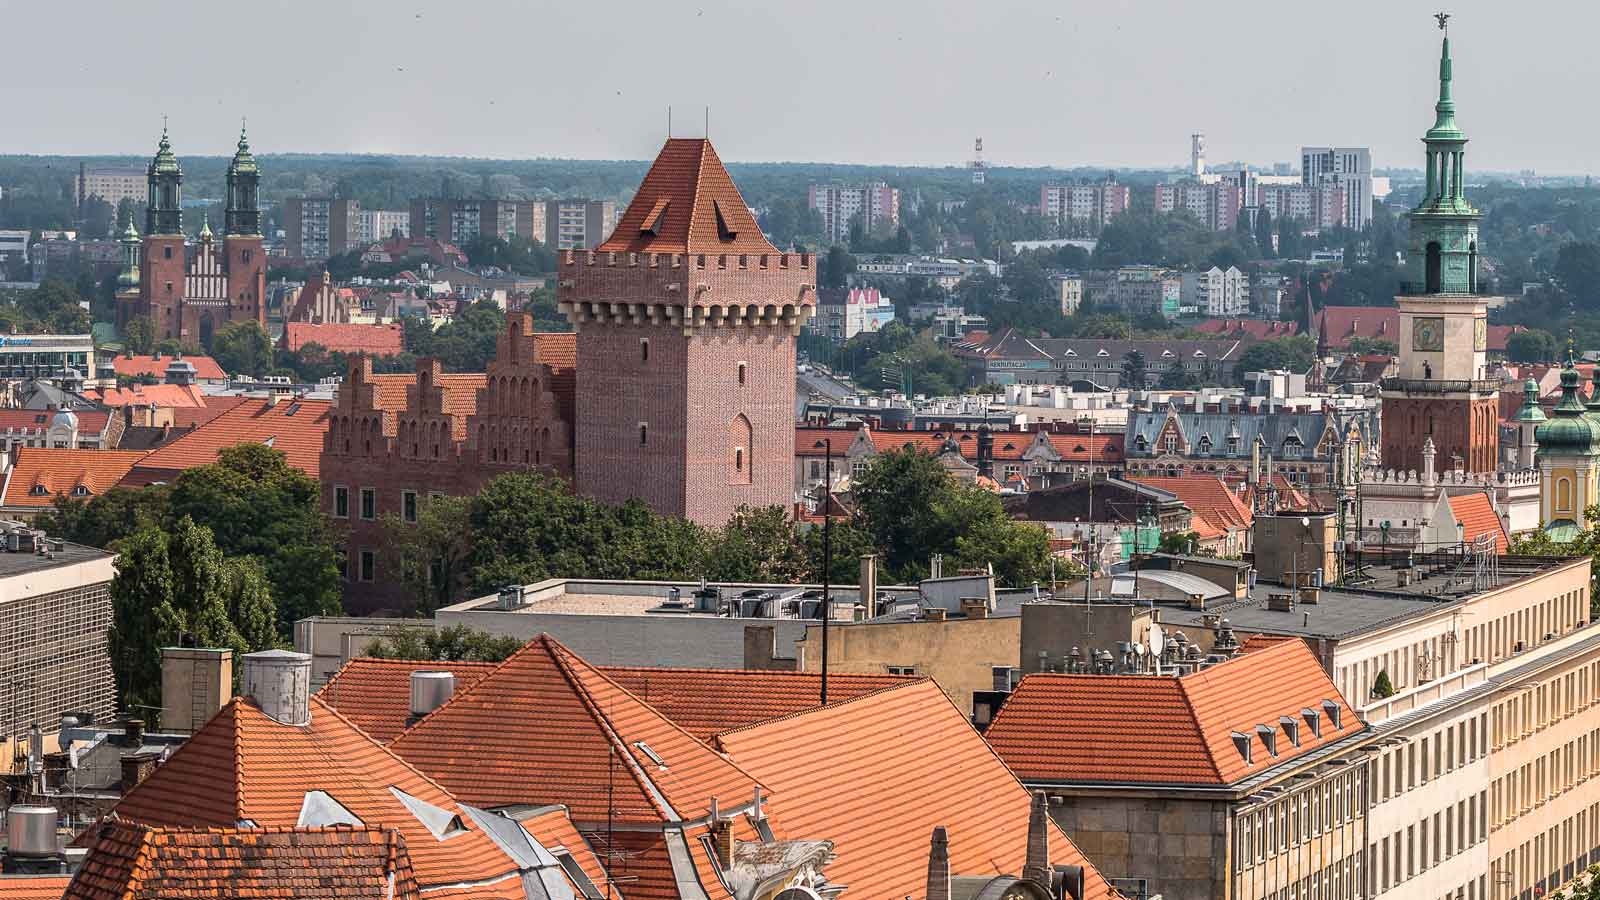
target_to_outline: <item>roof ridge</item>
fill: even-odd
[[[690,220],[687,234],[692,236],[695,232],[695,227],[701,219],[700,212],[700,200],[704,186],[704,176],[706,169],[706,154],[710,146],[709,138],[701,138],[699,150],[695,163],[696,168],[692,191],[690,198]]]
[[[719,752],[726,753],[721,748],[722,737],[809,715],[830,712],[889,691],[904,689],[925,682],[933,682],[930,676],[911,677],[906,683],[887,685],[824,706],[820,705],[794,711],[774,718],[765,719],[719,732],[712,737],[718,742]]]
[[[530,651],[530,647],[547,633],[541,632],[504,659],[495,664],[480,678],[460,691],[454,692],[450,698],[414,722],[409,724],[391,740],[390,744],[398,742],[414,729],[418,728],[458,700],[470,695],[482,684],[490,679],[513,661]]]
[[[601,728],[612,747],[612,752],[620,754],[627,762],[626,769],[642,793],[665,819],[676,818],[676,810],[662,807],[668,803],[664,795],[642,770],[637,760],[630,752],[608,716],[600,713],[597,701],[574,674],[570,660],[565,658],[566,647],[545,632],[533,640],[544,642],[543,649],[550,657],[593,721]],[[644,702],[622,688],[625,695],[640,703]],[[606,678],[607,682],[621,689],[613,680]],[[647,703],[643,705],[654,711]]]
[[[381,752],[395,761],[459,805],[460,801],[448,790],[429,775],[390,749],[390,745],[378,740],[336,709],[333,705],[319,699],[314,695],[308,700],[316,702],[321,709],[331,714],[342,723],[370,742]]]
[[[1203,754],[1206,765],[1219,783],[1228,783],[1220,769],[1214,756],[1209,750],[1209,745],[1205,737],[1205,732],[1191,698],[1183,676],[1178,676],[1173,683],[1187,713],[1199,745],[1208,750]],[[1200,669],[1190,675],[1207,671]]]

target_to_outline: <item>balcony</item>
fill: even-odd
[[[1382,379],[1381,388],[1385,391],[1397,391],[1412,394],[1439,394],[1473,392],[1491,393],[1501,388],[1501,382],[1489,379],[1459,380],[1423,379],[1390,377]]]

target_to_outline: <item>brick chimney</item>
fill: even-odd
[[[930,845],[925,896],[927,900],[950,900],[950,869],[947,831],[944,826],[937,826],[933,829]]]
[[[1047,801],[1044,792],[1035,792],[1031,801],[1025,862],[1022,873],[1022,877],[1040,884],[1048,885],[1052,883],[1052,872],[1049,859],[1049,845]]]

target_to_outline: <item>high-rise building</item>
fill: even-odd
[[[1469,473],[1493,473],[1498,463],[1498,383],[1487,371],[1487,298],[1478,294],[1478,224],[1481,214],[1465,198],[1463,170],[1466,137],[1455,122],[1448,37],[1444,38],[1440,68],[1440,92],[1434,126],[1424,135],[1427,183],[1422,201],[1409,215],[1409,238],[1406,252],[1405,277],[1397,303],[1401,313],[1399,375],[1382,381],[1382,460],[1385,467],[1399,471],[1421,470],[1423,444],[1429,441],[1451,468],[1459,466]]]
[[[598,245],[616,226],[616,208],[613,200],[565,199],[547,202],[543,208],[543,244],[555,250],[589,249]]]
[[[1249,310],[1249,278],[1236,267],[1224,269],[1215,266],[1206,271],[1184,273],[1181,277],[1181,307],[1187,310],[1192,309],[1196,314],[1214,318],[1228,318],[1246,315]]]
[[[361,213],[359,202],[353,199],[329,197],[296,197],[286,201],[284,207],[284,221],[288,256],[302,258],[311,261],[319,261],[346,253],[363,243],[360,221]]]
[[[433,238],[458,245],[467,243],[483,234],[509,241],[519,237],[535,240],[553,249],[563,250],[592,248],[598,244],[615,225],[615,203],[609,200],[568,199],[549,201],[517,200],[490,198],[420,198],[412,201],[408,224],[412,236]]]
[[[1365,228],[1370,220],[1373,200],[1373,179],[1370,147],[1301,147],[1302,183],[1311,187],[1330,183],[1341,185],[1344,190],[1344,223],[1353,229],[1360,230]]]
[[[601,253],[562,256],[558,294],[559,307],[577,324],[576,479],[579,491],[610,503],[639,498],[659,512],[710,525],[725,523],[737,507],[792,504],[796,336],[815,310],[815,270],[810,256],[780,253],[766,238],[708,140],[669,138]]]
[[[119,326],[136,316],[150,318],[156,338],[208,344],[214,331],[233,322],[252,321],[265,325],[265,257],[259,207],[259,171],[243,131],[226,174],[226,207],[221,247],[214,239],[209,222],[204,223],[196,243],[190,247],[183,231],[181,186],[184,175],[164,129],[157,152],[147,170],[149,204],[142,247],[137,260],[124,259],[123,288],[117,295]],[[124,239],[137,238],[130,225]],[[137,288],[127,285],[137,278]]]
[[[1193,133],[1191,137],[1191,160],[1189,173],[1191,177],[1198,178],[1206,174],[1205,144],[1204,133]]]
[[[1296,184],[1292,185],[1262,184],[1256,188],[1257,205],[1268,212],[1274,222],[1286,219],[1296,220],[1303,228],[1323,229],[1341,226],[1347,223],[1347,183],[1324,181],[1316,184]]]
[[[1170,214],[1179,211],[1187,211],[1212,230],[1221,231],[1233,229],[1244,200],[1240,189],[1237,185],[1221,180],[1209,184],[1191,181],[1156,184],[1154,207],[1157,212]]]
[[[76,202],[80,208],[89,198],[97,198],[115,207],[123,200],[139,203],[145,203],[147,186],[146,173],[137,167],[89,167],[85,164],[80,163],[79,173],[73,179],[73,191]]]
[[[359,243],[363,245],[386,241],[398,234],[401,237],[409,237],[410,212],[405,210],[363,210],[358,213],[356,231]]]
[[[887,229],[891,230],[899,225],[900,191],[881,181],[860,185],[812,184],[808,192],[808,206],[818,212],[822,219],[824,235],[833,244],[847,241],[852,223],[859,220],[864,234]]]
[[[1085,227],[1096,232],[1113,218],[1130,208],[1131,194],[1129,187],[1108,178],[1105,182],[1084,184],[1069,184],[1047,183],[1040,188],[1040,215],[1065,227],[1075,225]]]

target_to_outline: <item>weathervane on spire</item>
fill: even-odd
[[[1439,29],[1448,33],[1448,21],[1451,17],[1451,13],[1441,11],[1434,14],[1434,18],[1437,20]]]

